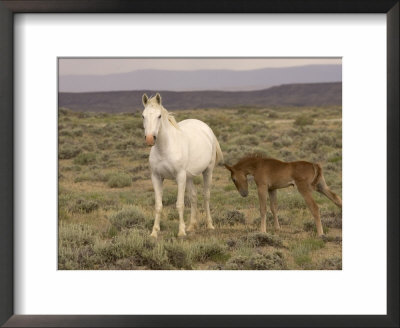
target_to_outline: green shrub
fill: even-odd
[[[241,135],[233,140],[234,143],[240,145],[258,145],[259,143],[258,137],[255,136],[251,133],[255,133],[254,132],[252,127],[249,127],[249,131],[248,132],[247,130],[245,135]]]
[[[278,208],[281,209],[305,209],[308,207],[307,206],[304,200],[301,195],[297,192],[289,192],[285,193],[281,192],[282,196],[279,199],[278,204]]]
[[[249,269],[249,265],[248,264],[249,258],[241,255],[237,255],[239,256],[232,257],[226,264],[224,268],[228,270],[242,270]]]
[[[138,146],[137,142],[134,140],[129,140],[127,141],[121,142],[116,144],[115,147],[116,149],[121,150],[133,149],[133,148]]]
[[[100,207],[99,206],[98,202],[95,201],[82,198],[80,198],[76,200],[75,201],[69,208],[70,211],[76,213],[89,213],[94,211],[98,209]]]
[[[175,198],[177,197],[176,194],[169,190],[164,190],[163,197],[163,205],[166,206],[172,205],[175,204],[177,199]]]
[[[154,251],[156,247],[155,243],[150,238],[150,237],[137,230],[127,230],[119,234],[110,241],[100,241],[94,244],[93,250],[101,263],[115,263],[118,259],[129,258],[132,263],[136,266],[146,266],[153,269],[163,267],[163,268],[168,266],[168,260],[164,250],[164,252],[158,250]]]
[[[140,255],[142,255],[144,264],[149,268],[153,270],[162,270],[171,269],[171,265],[170,265],[166,250],[159,244],[158,244],[151,250],[146,250]]]
[[[322,260],[319,264],[318,269],[323,270],[342,270],[342,261],[341,257],[331,257],[333,258],[329,258]]]
[[[296,126],[301,126],[312,125],[314,122],[313,118],[309,116],[305,115],[302,115],[297,117],[293,124]]]
[[[282,247],[283,245],[282,241],[278,236],[269,234],[268,233],[254,232],[255,233],[250,233],[247,235],[241,237],[241,240],[247,244],[248,246],[253,247],[268,246],[266,245],[277,247]]]
[[[271,253],[263,255],[259,254],[252,256],[249,260],[249,267],[254,270],[264,270],[283,269],[285,268],[285,264],[282,253],[278,252],[273,252],[275,253]]]
[[[199,243],[194,244],[191,248],[191,260],[198,262],[205,262],[208,260],[212,260],[217,262],[227,260],[226,247],[212,240],[203,243]]]
[[[307,264],[308,266],[312,261],[310,254],[310,252],[315,251],[319,249],[324,247],[325,245],[324,241],[321,239],[310,239],[312,238],[308,239],[302,240],[292,245],[290,249],[291,249],[292,255],[294,259],[296,264],[304,268],[307,268]]]
[[[164,245],[165,251],[166,249],[168,259],[170,264],[177,268],[179,268],[190,269],[191,265],[191,263],[189,255],[187,251],[182,245],[175,243],[168,243]]]
[[[246,223],[244,214],[238,211],[234,210],[232,211],[227,211],[223,216],[219,216],[215,217],[214,222],[219,225],[228,225],[232,226],[236,224],[244,224]]]
[[[312,231],[316,230],[315,223],[309,222],[305,222],[303,225],[303,229],[306,231]]]
[[[230,183],[223,187],[223,190],[228,192],[229,191],[233,191],[237,190],[235,185],[232,183]]]
[[[116,173],[113,173],[109,175],[108,174],[107,186],[111,188],[120,188],[124,187],[131,186],[132,182],[132,177],[125,173],[120,172]]]
[[[280,149],[280,155],[283,156],[284,160],[289,161],[287,160],[294,159],[292,152],[286,148],[282,148],[284,149]]]
[[[79,137],[83,135],[83,133],[82,129],[78,128],[76,128],[71,131],[71,132],[73,136],[77,136]]]
[[[78,175],[74,180],[75,184],[77,182],[91,181],[91,182],[95,181],[99,181],[103,182],[107,180],[107,176],[102,173],[98,171],[90,170],[91,171],[86,171],[81,174]]]
[[[94,163],[96,160],[96,154],[94,153],[80,153],[74,160],[74,164],[82,165],[86,165]]]
[[[60,246],[58,250],[58,270],[86,270],[95,269],[97,259],[96,255],[93,250],[92,246],[89,245],[76,247],[72,247],[69,245],[64,245],[60,243]]]
[[[248,256],[239,255],[232,258],[228,261],[224,267],[224,269],[233,270],[280,270],[288,268],[286,262],[282,253],[278,251],[271,251],[259,254],[255,254],[248,257]]]
[[[141,209],[134,205],[130,205],[132,206],[125,207],[119,211],[114,213],[110,214],[108,218],[113,225],[119,230],[123,228],[144,227],[147,219],[145,215]]]
[[[246,144],[252,145],[256,145],[255,146],[259,144],[259,142],[258,138],[253,135],[251,135],[247,137]]]
[[[79,269],[92,269],[96,261],[95,254],[93,250],[93,246],[96,240],[95,233],[92,228],[87,225],[81,224],[61,223],[59,224],[58,239],[59,243],[58,252],[58,267],[60,270]]]
[[[321,219],[323,226],[326,227],[341,229],[342,227],[342,215],[337,213],[332,212],[323,216]]]
[[[279,137],[279,135],[274,133],[270,133],[270,135],[269,133],[266,139],[267,141],[272,142],[278,139]]]
[[[293,142],[292,138],[291,138],[288,136],[284,135],[280,140],[282,144],[282,145],[286,146],[290,146]]]
[[[94,244],[95,236],[95,231],[88,225],[83,224],[65,223],[59,223],[59,229],[58,233],[59,241],[65,245],[67,244],[75,247],[76,246]]]
[[[273,144],[274,148],[278,148],[282,147],[282,143],[280,141],[276,140],[272,142],[274,143]]]
[[[329,158],[328,159],[329,162],[334,163],[341,162],[342,160],[342,156],[340,155],[336,155],[338,156],[333,156]]]

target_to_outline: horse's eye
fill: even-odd
[[[144,119],[144,115],[142,115],[143,120]]]
[[[234,179],[233,177],[232,180],[235,184],[236,180],[235,177]]]
[[[158,118],[159,120],[161,117],[161,115],[159,115]]]

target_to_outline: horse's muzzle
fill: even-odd
[[[248,191],[242,190],[241,189],[240,194],[242,197],[247,197],[248,195]]]
[[[148,146],[152,146],[154,145],[156,140],[156,136],[150,135],[146,135],[148,136],[145,136],[146,143]]]

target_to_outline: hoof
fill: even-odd
[[[212,224],[208,224],[207,227],[208,230],[215,230],[215,228]]]
[[[157,231],[153,231],[150,235],[151,237],[156,238],[158,237],[158,232]]]
[[[194,223],[193,225],[191,224],[187,227],[186,231],[189,232],[195,231],[196,226],[195,225]]]
[[[179,231],[178,233],[178,237],[185,237],[186,236],[186,232],[184,231]]]
[[[281,230],[281,227],[280,226],[276,226],[274,227],[275,231],[277,231]]]
[[[326,242],[327,240],[328,242],[328,239],[326,235],[324,234],[317,236],[322,239],[322,240]]]

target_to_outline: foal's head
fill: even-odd
[[[238,168],[233,167],[226,164],[224,165],[231,173],[231,178],[241,196],[243,197],[247,197],[248,195],[248,184],[247,177],[244,171]]]
[[[157,92],[156,96],[149,99],[147,95],[143,93],[142,100],[143,104],[145,108],[142,114],[143,119],[143,123],[145,134],[145,139],[148,146],[154,146],[160,128],[162,115],[161,96]]]

